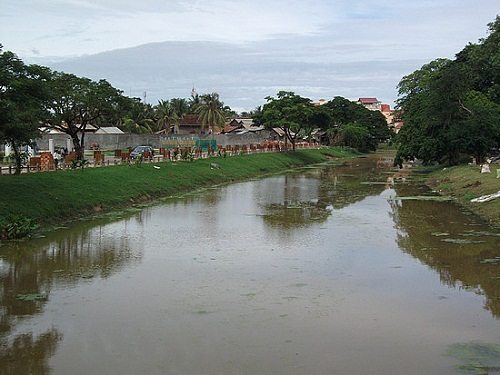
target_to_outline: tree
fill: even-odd
[[[369,132],[366,128],[362,126],[357,123],[349,123],[341,127],[337,134],[337,143],[350,147],[351,147],[363,152],[371,151],[371,137]]]
[[[485,94],[475,91],[469,91],[464,97],[461,103],[464,118],[461,124],[460,128],[452,128],[451,138],[456,142],[458,148],[470,155],[474,156],[477,163],[483,163],[489,151],[500,144],[500,105],[492,102]]]
[[[457,164],[465,156],[474,156],[477,162],[481,163],[491,147],[498,146],[500,140],[498,135],[500,116],[497,109],[500,104],[500,50],[498,46],[500,42],[500,17],[497,15],[496,21],[489,24],[490,34],[486,39],[480,40],[479,44],[470,44],[457,54],[454,60],[439,59],[426,64],[422,68],[403,78],[398,86],[400,97],[397,102],[398,108],[402,114],[404,125],[397,138],[399,145],[395,163],[401,164],[403,160],[419,159],[427,164],[435,162]]]
[[[158,104],[155,107],[158,129],[161,130],[169,129],[171,125],[178,122],[178,117],[173,106],[170,101],[160,100]]]
[[[175,124],[176,129],[175,130],[176,134],[179,130],[179,122],[185,115],[189,113],[189,103],[186,99],[182,98],[173,98],[169,101],[172,107],[177,118]]]
[[[121,92],[113,87],[105,80],[101,80],[97,82],[71,74],[54,72],[50,81],[50,87],[52,94],[51,100],[48,107],[50,115],[47,119],[48,127],[58,130],[70,136],[72,140],[75,151],[79,160],[83,159],[84,153],[84,147],[85,131],[89,125],[97,126],[107,114],[111,113],[118,103],[121,96]]]
[[[36,65],[25,65],[16,55],[9,51],[3,52],[0,44],[0,140],[12,146],[15,160],[16,174],[21,172],[23,157],[22,146],[30,143],[38,134],[38,129],[43,112],[43,102],[48,98],[47,83],[50,73],[49,69]]]
[[[191,114],[195,114],[197,109],[201,102],[201,99],[199,95],[195,90],[193,87],[191,94],[191,98],[190,96],[188,104],[189,108],[188,113]]]
[[[219,98],[219,94],[214,92],[210,94],[204,94],[200,96],[200,102],[196,108],[195,111],[202,125],[202,129],[206,126],[208,126],[210,131],[212,131],[214,126],[223,126],[225,122],[225,118],[224,114],[223,105]]]
[[[357,148],[361,151],[374,151],[380,143],[386,141],[392,136],[384,116],[378,111],[372,111],[359,104],[342,97],[337,96],[320,108],[328,109],[331,118],[327,130],[331,143],[337,145],[343,145]],[[353,146],[353,144],[359,145],[359,147]],[[361,138],[364,140],[360,143]]]
[[[310,117],[313,111],[313,107],[310,99],[301,97],[292,92],[281,91],[277,93],[277,97],[266,97],[267,102],[262,109],[262,119],[263,123],[266,128],[280,128],[285,134],[285,149],[287,149],[287,141],[292,142],[292,149],[295,150],[295,146],[296,140],[300,133],[309,127],[309,123]]]
[[[433,83],[438,75],[451,62],[446,59],[438,59],[422,66],[422,68],[402,78],[398,86],[398,92],[400,97],[397,101],[397,108],[401,111],[403,120],[405,125],[401,130],[398,135],[399,146],[395,161],[397,164],[401,164],[403,160],[411,160],[418,158],[426,164],[440,159],[445,152],[445,145],[442,132],[443,128],[438,118],[433,112],[439,104],[439,97],[433,89]]]

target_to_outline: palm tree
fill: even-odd
[[[157,124],[160,131],[161,130],[168,129],[171,125],[177,123],[179,118],[174,108],[170,101],[160,100],[155,107],[155,116],[157,120]]]
[[[148,122],[143,120],[139,121],[135,121],[135,120],[129,117],[125,117],[120,120],[119,128],[126,132],[130,133],[139,134],[149,134],[153,133],[153,130]]]
[[[175,132],[177,133],[179,130],[179,122],[182,117],[188,113],[190,108],[189,104],[187,100],[183,98],[173,98],[170,100],[170,104],[177,118],[175,122],[176,127]]]
[[[209,126],[209,130],[213,130],[213,126],[223,126],[225,122],[225,119],[223,107],[223,103],[219,99],[219,94],[214,92],[210,94],[204,94],[200,96],[200,103],[195,110],[196,115],[197,114],[202,126],[202,131],[207,124]]]
[[[122,117],[118,126],[123,130],[127,132],[139,134],[151,134],[155,132],[157,128],[154,118],[154,111],[153,107],[149,104],[144,104],[139,102],[129,113]]]
[[[158,129],[157,124],[155,120],[155,111],[152,105],[148,103],[143,105],[142,113],[141,111],[138,116],[136,121],[141,127],[148,128],[150,129],[150,133],[155,133]]]

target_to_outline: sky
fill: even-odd
[[[2,0],[0,16],[0,43],[30,63],[37,63],[95,79],[105,78],[131,96],[146,96],[150,102],[176,96],[188,97],[193,84],[199,92],[218,91],[225,103],[237,109],[250,109],[263,103],[265,96],[274,95],[281,89],[291,90],[315,100],[339,95],[354,99],[360,96],[376,96],[387,103],[394,103],[397,97],[396,86],[400,79],[425,63],[439,57],[451,58],[467,44],[487,35],[487,26],[500,12],[500,0],[377,0],[331,0],[327,1],[293,0],[77,0]]]

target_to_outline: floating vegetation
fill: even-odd
[[[256,293],[245,293],[247,294],[243,294],[240,296],[245,297],[252,298],[256,296]]]
[[[485,236],[493,236],[500,237],[500,233],[496,233],[485,231],[475,231],[471,230],[466,232],[460,235],[465,236],[472,236],[476,237]]]
[[[500,257],[496,257],[496,258],[485,259],[480,261],[481,264],[500,264]]]
[[[452,201],[455,199],[454,198],[446,196],[432,195],[423,195],[419,196],[399,196],[391,199],[396,200],[402,200],[400,201],[407,200],[415,200],[432,201],[443,202],[448,201]]]
[[[476,244],[483,243],[486,241],[474,240],[465,239],[449,238],[445,238],[447,239],[442,239],[441,241],[450,243],[459,244]]]
[[[309,284],[303,283],[297,283],[290,286],[295,287],[300,287],[298,288],[303,287],[304,287],[308,285]]]
[[[47,300],[48,296],[47,294],[43,293],[33,293],[31,294],[20,294],[16,295],[16,299],[22,301],[29,302],[38,301]]]
[[[447,355],[459,359],[463,364],[456,367],[463,373],[468,374],[486,375],[493,371],[500,371],[500,345],[488,343],[470,342],[472,343],[457,343],[450,346]]]

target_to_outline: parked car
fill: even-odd
[[[136,146],[131,152],[130,154],[130,158],[135,159],[139,157],[140,156],[144,156],[144,153],[148,152],[150,156],[153,156],[154,155],[154,151],[152,147],[151,146],[141,145],[140,146]]]

